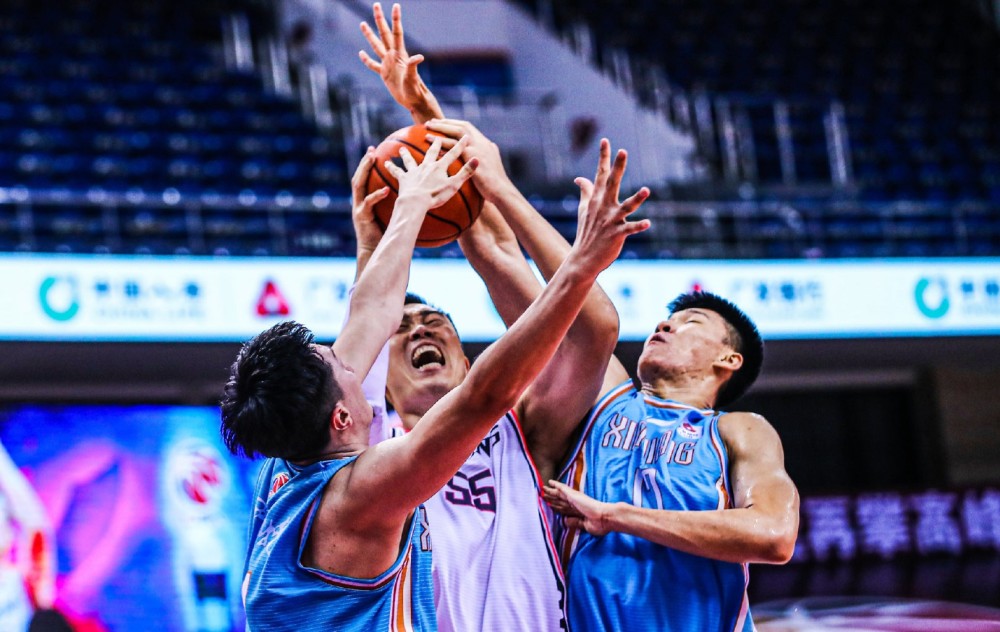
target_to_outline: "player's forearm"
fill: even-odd
[[[572,248],[554,227],[542,216],[535,209],[513,184],[508,181],[495,195],[494,202],[514,233],[545,279],[551,279]],[[617,310],[599,285],[594,284],[576,322],[569,332],[569,337],[584,348],[598,347],[603,349],[609,346],[612,351],[618,335],[619,321]]]
[[[797,519],[791,516],[770,514],[751,508],[704,511],[672,511],[641,508],[625,503],[615,503],[609,507],[604,523],[611,530],[629,534],[690,554],[734,563],[768,563],[779,564],[787,562],[791,557],[797,535]]]
[[[365,324],[366,335],[372,338],[387,339],[397,327],[402,317],[403,296],[408,282],[410,264],[418,233],[425,214],[418,209],[422,202],[409,199],[399,199],[385,234],[365,265],[359,264],[360,272],[351,302],[351,319],[345,326],[345,330],[352,321]]]
[[[520,395],[535,379],[554,354],[584,302],[597,275],[570,257],[539,296],[509,330],[478,359],[463,385],[487,405],[492,404],[502,414],[515,404]],[[488,398],[482,398],[482,394],[489,394]]]
[[[494,305],[506,326],[510,327],[538,295],[543,288],[524,258],[513,232],[493,205],[487,202],[475,224],[459,238],[459,243],[470,264],[484,282]]]

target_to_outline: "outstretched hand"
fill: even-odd
[[[427,129],[446,136],[443,146],[449,149],[460,137],[467,136],[470,140],[465,152],[466,157],[475,156],[479,158],[481,165],[473,179],[475,186],[485,198],[492,201],[503,194],[503,188],[511,183],[504,169],[499,147],[470,122],[456,119],[433,119],[426,123]],[[434,135],[428,134],[427,138],[433,141]]]
[[[627,163],[627,153],[623,150],[618,150],[613,166],[610,161],[611,148],[608,139],[602,139],[600,145],[600,159],[594,182],[580,176],[574,181],[581,189],[576,237],[572,249],[599,271],[604,270],[617,258],[627,237],[648,229],[651,225],[649,220],[629,221],[628,216],[636,211],[649,196],[649,191],[645,186],[624,201],[619,201],[620,187]]]
[[[406,49],[401,17],[401,9],[398,3],[392,6],[392,27],[390,28],[380,3],[376,2],[373,6],[373,21],[378,31],[378,35],[365,21],[360,24],[361,31],[379,61],[375,61],[366,51],[359,51],[359,57],[365,66],[380,76],[391,95],[398,103],[407,109],[419,124],[431,118],[444,116],[435,98],[419,76],[417,66],[425,60],[423,55],[409,55]]]
[[[564,516],[566,526],[570,528],[581,529],[595,536],[601,536],[611,531],[607,525],[607,516],[610,505],[596,500],[566,485],[551,479],[543,488],[543,498],[558,513]]]
[[[422,163],[418,164],[413,156],[405,146],[400,148],[400,156],[404,165],[402,169],[391,161],[385,161],[385,167],[398,181],[398,191],[397,208],[402,201],[412,201],[425,212],[442,205],[454,195],[462,185],[472,176],[479,164],[476,158],[469,159],[456,174],[449,176],[446,169],[460,157],[468,142],[468,138],[463,138],[443,156],[440,155],[442,142],[440,138],[435,140],[427,150]]]

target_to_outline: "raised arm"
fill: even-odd
[[[581,528],[598,537],[612,531],[626,533],[694,555],[737,563],[785,563],[791,558],[797,536],[799,500],[797,490],[784,468],[782,447],[778,435],[762,416],[746,413],[729,413],[720,418],[719,429],[729,453],[729,473],[733,494],[733,508],[716,511],[681,511],[640,508],[626,503],[605,503],[597,501],[556,481],[549,481],[544,495],[555,510],[565,515],[568,528]]]
[[[581,205],[577,238],[567,259],[538,298],[501,338],[481,355],[461,385],[437,402],[409,434],[371,447],[359,457],[351,476],[351,498],[360,499],[352,511],[361,513],[374,524],[389,524],[440,489],[461,465],[497,419],[514,405],[522,393],[547,364],[585,301],[597,275],[614,260],[627,236],[648,228],[648,221],[634,222],[626,221],[632,207],[606,207],[592,198],[587,205]]]
[[[554,359],[525,394],[517,406],[535,463],[546,478],[553,473],[567,448],[574,429],[603,391],[607,374],[612,386],[628,379],[628,374],[612,355],[618,336],[618,313],[600,286],[595,285]],[[486,199],[494,203],[509,226],[502,227],[524,246],[546,279],[551,277],[570,250],[570,246],[521,194],[506,175],[496,146],[471,124],[463,121],[430,121],[429,128],[453,138],[467,136],[481,158],[481,166],[473,180]],[[617,200],[627,161],[625,151],[619,151],[612,165],[610,145],[605,139],[601,144],[601,152],[595,182],[579,177],[576,182],[581,188],[581,205],[593,200],[609,207],[626,205],[635,209],[646,199],[649,190],[643,189],[622,203]],[[492,265],[474,244],[462,242],[466,255],[493,294],[504,292],[503,309],[516,317],[530,303],[531,295],[524,292],[514,296],[512,288],[530,288],[529,284],[516,280],[512,285],[507,269]],[[508,251],[515,250],[520,259],[520,247],[508,247],[502,233],[493,240],[502,251],[493,257],[509,258]]]
[[[333,346],[334,353],[360,376],[367,374],[385,342],[398,326],[402,317],[403,299],[408,280],[409,268],[418,232],[428,210],[446,202],[474,171],[479,161],[468,160],[462,170],[453,176],[447,176],[446,168],[461,154],[455,151],[460,144],[464,149],[467,141],[463,141],[439,158],[441,143],[437,142],[429,148],[420,166],[405,148],[400,150],[406,170],[388,161],[385,165],[399,181],[399,194],[387,229],[358,278],[350,304],[350,315]],[[370,150],[362,162],[373,160]]]
[[[443,118],[443,113],[435,97],[420,78],[417,67],[424,59],[423,55],[408,55],[406,48],[401,16],[401,9],[398,3],[392,6],[392,25],[391,30],[380,3],[376,2],[373,6],[373,20],[378,30],[378,35],[365,21],[360,24],[361,31],[378,59],[377,61],[364,51],[359,51],[359,56],[363,64],[381,77],[391,95],[401,105],[408,110],[416,123],[424,123],[433,118]]]

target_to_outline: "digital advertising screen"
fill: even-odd
[[[219,409],[212,407],[149,406],[47,406],[7,404],[0,406],[0,568],[0,631],[25,631],[35,617],[34,629],[71,629],[77,631],[130,630],[225,631],[245,629],[240,592],[250,501],[260,462],[235,458],[226,451],[219,434]]]

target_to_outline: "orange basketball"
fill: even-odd
[[[371,193],[385,186],[390,188],[390,194],[374,207],[375,220],[384,231],[388,225],[398,193],[398,182],[385,168],[384,164],[388,159],[402,165],[399,155],[400,148],[405,146],[418,163],[422,163],[426,150],[432,145],[424,138],[428,133],[435,134],[422,125],[415,125],[395,131],[375,149],[375,160],[367,182],[367,192]],[[454,240],[478,218],[484,203],[482,197],[470,180],[465,182],[455,195],[441,206],[429,211],[419,232],[416,246],[425,247],[434,247],[446,244]],[[448,167],[448,173],[453,175],[463,167],[464,161],[460,158]]]

